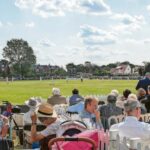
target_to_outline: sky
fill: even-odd
[[[0,59],[3,59],[2,55],[3,49],[6,45],[7,41],[13,38],[26,40],[33,49],[36,56],[38,64],[47,64],[64,66],[68,63],[82,64],[86,61],[90,61],[95,64],[101,65],[118,62],[127,61],[136,64],[141,65],[143,61],[150,61],[150,0],[0,0]]]

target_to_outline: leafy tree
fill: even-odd
[[[140,67],[138,70],[139,75],[142,76],[144,75],[144,67]]]
[[[75,76],[76,74],[76,65],[74,63],[70,63],[66,65],[66,67],[67,71],[70,76]]]
[[[9,62],[7,60],[3,59],[1,60],[0,61],[0,75],[3,77],[8,77],[10,73]]]
[[[55,75],[62,76],[66,76],[66,72],[62,67],[58,69],[54,72]]]
[[[144,72],[147,73],[145,72],[150,72],[150,62],[148,62],[145,64],[145,68]]]
[[[32,47],[29,46],[28,42],[21,39],[13,39],[9,41],[7,41],[7,46],[3,48],[3,57],[8,60],[12,68],[13,72],[14,73],[18,75],[18,74],[22,77],[27,76],[27,74],[31,71],[32,67],[36,62],[36,55],[35,57],[34,52],[32,48]]]

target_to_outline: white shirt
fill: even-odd
[[[33,114],[33,110],[29,110],[28,112],[23,115],[23,119],[24,125],[27,124],[31,124],[32,122],[31,118],[31,114]],[[37,124],[41,124],[41,123],[37,118]]]
[[[47,128],[42,131],[41,130],[41,134],[45,137],[46,137],[53,134],[57,134],[57,132],[61,123],[61,121],[57,119],[55,122],[47,126]]]
[[[110,131],[113,130],[117,130],[119,131],[119,135],[120,137],[135,138],[141,138],[143,140],[150,140],[150,124],[143,122],[137,121],[139,120],[135,117],[131,116],[127,116],[125,119],[125,121],[111,126]]]

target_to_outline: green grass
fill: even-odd
[[[53,85],[51,80],[44,80],[42,81],[16,81],[7,83],[2,81],[0,83],[0,101],[5,100],[7,100],[13,103],[18,104],[23,104],[25,100],[29,99],[29,97],[34,96],[40,96],[43,98],[47,99],[47,97],[51,95],[51,90],[53,87],[57,87],[60,88],[62,95],[67,96],[71,95],[71,92],[73,88],[78,88],[80,92],[81,95],[99,95],[108,94],[112,89],[116,89],[121,93],[126,88],[128,88],[132,90],[132,92],[135,92],[135,87],[137,83],[137,81],[135,80],[84,80],[83,84],[82,82],[81,84],[80,80],[69,80],[68,84],[67,82],[66,84],[66,80],[54,80],[54,84]]]

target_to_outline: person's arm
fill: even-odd
[[[142,81],[139,80],[137,84],[136,89],[137,90],[141,87],[140,82]]]
[[[32,115],[31,116],[32,123],[31,128],[31,140],[32,142],[39,141],[45,137],[46,136],[44,136],[41,134],[37,134],[36,126],[37,124],[37,117],[35,113]]]
[[[0,135],[2,138],[6,137],[6,136],[8,132],[9,126],[9,122],[8,118],[2,115],[0,115],[1,120],[3,123],[3,124]]]
[[[6,125],[2,127],[1,136],[2,138],[6,137],[6,136],[8,132],[9,127],[10,126]]]
[[[98,110],[95,110],[94,112],[96,119],[96,126],[100,129],[104,128],[103,127],[102,122],[101,124],[100,113]]]

